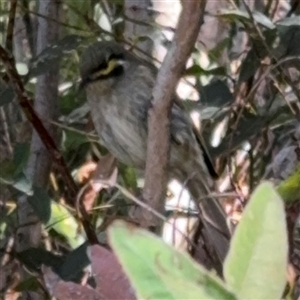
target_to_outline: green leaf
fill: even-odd
[[[245,141],[246,141],[267,126],[268,119],[267,116],[259,116],[245,113],[241,119],[238,125],[239,130],[237,130],[225,136],[220,145],[216,148],[211,148],[212,156],[216,157],[219,155],[226,155],[227,151],[231,151],[235,150]]]
[[[144,230],[138,229],[129,225],[122,221],[115,221],[109,229],[109,233],[110,243],[119,259],[133,286],[136,290],[139,299],[236,299],[235,297],[218,278],[197,264],[185,253],[178,252],[170,246],[154,235]]]
[[[32,182],[32,181],[28,179],[26,175],[22,172],[15,176],[13,182],[8,182],[8,184],[10,184],[16,189],[25,194],[30,196],[33,195]]]
[[[244,142],[249,140],[259,132],[271,125],[273,127],[279,127],[283,126],[289,121],[294,119],[294,116],[290,112],[290,108],[287,106],[280,106],[273,111],[273,109],[268,109],[268,111],[259,114],[255,114],[245,110],[237,126],[238,130],[229,131],[222,140],[220,145],[218,147],[210,149],[210,153],[212,157],[216,157],[220,155],[228,155],[233,151],[239,148]]]
[[[219,14],[218,15],[222,17],[226,18],[232,21],[251,22],[252,22],[248,12],[239,10],[235,10],[221,9]],[[258,11],[253,11],[252,14],[253,19],[259,24],[269,29],[275,29],[275,26],[271,19],[266,16],[260,12]]]
[[[204,75],[208,76],[209,75],[222,76],[226,76],[227,74],[226,69],[223,67],[218,67],[210,69],[204,69],[198,65],[193,65],[193,66],[187,69],[186,70],[184,75],[187,76],[200,76]]]
[[[72,110],[72,112],[68,115],[60,118],[61,120],[62,121],[69,124],[76,122],[82,123],[82,122],[86,117],[90,111],[90,108],[88,104],[86,103],[84,103],[77,108]],[[76,97],[75,94],[74,97]]]
[[[86,25],[88,25],[84,18],[84,16],[86,16],[90,15],[93,6],[92,1],[88,0],[78,0],[75,2],[72,0],[66,0],[65,3],[67,5],[66,16],[65,16],[67,20],[69,25],[75,26],[82,29],[83,30],[88,30],[89,27]]]
[[[300,163],[299,163],[295,172],[289,177],[285,180],[281,182],[277,188],[277,190],[280,195],[286,203],[293,203],[296,201],[300,201]]]
[[[124,186],[128,189],[136,191],[137,189],[137,177],[135,169],[120,164],[119,167],[120,172],[124,181]]]
[[[63,205],[51,201],[51,216],[46,228],[55,230],[58,233],[65,237],[69,244],[73,249],[77,247],[82,244],[85,240],[83,236],[79,231],[79,226],[76,220],[72,215]]]
[[[55,44],[51,45],[46,48],[32,61],[29,73],[26,77],[31,78],[45,73],[50,71],[57,66],[57,64],[64,54],[65,55],[73,50],[76,50],[80,44],[84,39],[84,38],[78,35],[69,35],[66,36]]]
[[[64,94],[60,97],[60,101],[58,103],[60,111],[62,115],[66,115],[70,114],[76,109],[80,108],[86,101],[85,97],[81,96],[84,93],[78,94],[78,90],[76,89],[75,84],[68,89],[64,92]]]
[[[287,237],[287,230],[283,202],[271,183],[265,182],[258,187],[253,194],[243,214],[243,217],[236,230],[231,242],[231,246],[224,267],[224,272],[225,280],[229,285],[241,299],[280,299],[284,290],[286,283],[286,277],[288,250]]]
[[[214,48],[213,48],[208,51],[208,55],[211,61],[218,63],[219,62],[219,58],[222,57],[223,53],[226,49],[230,47],[232,37],[226,36],[226,37],[217,43]]]
[[[63,138],[62,143],[63,143],[62,147],[64,151],[78,150],[78,149],[81,145],[89,142],[88,137],[80,133],[73,131],[68,130],[64,130],[63,133]]]
[[[0,175],[0,182],[3,184],[12,186],[17,190],[27,195],[31,196],[33,193],[32,185],[32,181],[28,179],[24,172],[20,171],[16,172],[17,168],[13,162],[5,160],[6,161],[1,162]]]
[[[276,21],[276,25],[287,26],[294,26],[292,25],[299,26],[300,24],[300,16],[292,16],[294,17],[290,17],[282,19],[277,22]]]

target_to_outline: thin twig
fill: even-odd
[[[270,11],[270,16],[272,20],[275,16],[278,8],[278,6],[280,2],[280,0],[276,0],[275,4],[272,11]]]
[[[70,195],[67,199],[70,204],[74,206],[77,193],[78,189],[69,171],[61,153],[56,146],[55,143],[41,121],[36,114],[30,103],[32,101],[29,97],[27,93],[20,77],[15,67],[13,57],[5,51],[5,50],[0,44],[0,58],[3,63],[19,103],[22,108],[24,113],[33,126],[42,141],[47,149],[53,161],[56,165],[60,172],[64,181],[69,190]],[[80,219],[85,230],[88,239],[90,243],[94,244],[98,242],[97,237],[90,224],[88,220],[88,215],[83,206],[81,206],[81,210],[82,218]]]
[[[291,57],[286,57],[279,60],[274,64],[269,66],[266,70],[260,77],[253,85],[246,99],[245,98],[245,103],[247,103],[254,94],[257,89],[264,79],[274,70],[279,67],[283,64],[290,61],[299,60],[300,62],[300,58],[296,56],[289,56]]]
[[[29,9],[25,7],[20,4],[18,4],[24,11],[37,16],[48,20],[54,22],[67,28],[73,29],[78,31],[85,32],[91,34],[91,32],[89,30],[83,29],[77,26],[71,25],[67,23],[59,21],[55,19],[42,15],[39,13],[35,11]],[[105,31],[103,32],[107,34],[107,32]]]
[[[13,148],[12,146],[9,132],[9,128],[6,116],[6,114],[3,107],[0,107],[0,118],[3,128],[5,140],[8,150],[8,152],[11,156],[13,153]]]
[[[149,212],[154,215],[162,221],[173,226],[173,225],[165,216],[148,205],[144,202],[140,200],[136,197],[129,191],[118,184],[116,182],[115,186],[124,196],[131,200],[135,203]],[[196,246],[186,234],[175,226],[174,225],[175,230],[179,233],[185,238],[189,245],[194,247]]]
[[[25,9],[23,13],[23,21],[25,25],[26,33],[30,50],[31,54],[31,58],[35,56],[35,44],[34,31],[31,17],[29,11],[29,5],[28,0],[22,0],[22,4]]]
[[[51,120],[48,120],[49,123],[54,125],[58,127],[59,128],[64,129],[68,131],[76,133],[80,135],[82,135],[88,138],[90,141],[95,142],[99,142],[99,138],[96,134],[88,133],[85,131],[77,129],[73,127],[71,127],[62,123]]]
[[[268,53],[271,59],[272,58],[277,64],[278,60],[273,53],[272,49],[271,49],[267,43],[265,38],[261,30],[253,16],[253,15],[248,5],[245,0],[242,0],[243,3],[248,13],[253,26],[260,39]],[[298,87],[294,86],[293,82],[291,80],[284,70],[281,66],[282,65],[278,65],[278,69],[281,71],[284,76],[284,78],[283,78],[286,82],[286,84],[290,86],[293,91],[295,95],[298,99],[300,102],[300,93]]]
[[[297,116],[297,112],[295,110],[286,98],[284,91],[282,90],[278,83],[278,82],[274,76],[270,75],[271,80],[274,82],[274,86],[275,86],[279,93],[285,101],[291,112],[294,116]]]
[[[13,35],[15,19],[16,8],[17,4],[17,0],[10,0],[10,7],[8,24],[7,29],[6,40],[6,44],[5,44],[7,51],[12,52],[13,48]]]
[[[233,133],[236,132],[237,128],[242,117],[247,104],[254,95],[256,91],[265,78],[267,78],[272,72],[274,70],[278,68],[283,64],[287,62],[296,60],[300,60],[300,58],[296,56],[292,56],[290,57],[286,57],[277,61],[275,64],[269,66],[265,71],[257,80],[252,86],[250,90],[247,95],[243,101],[243,104],[239,112],[235,122],[234,127]],[[234,135],[232,134],[229,141],[228,146],[228,150],[232,148],[231,147],[233,140]],[[294,114],[294,110],[291,110],[293,114]],[[229,166],[230,168],[230,164],[228,164]]]

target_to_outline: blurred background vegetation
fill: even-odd
[[[101,240],[105,242],[104,228],[118,215],[125,219],[132,204],[119,188],[114,187],[107,151],[100,146],[91,121],[84,93],[79,90],[79,58],[84,48],[94,41],[115,39],[139,56],[159,66],[171,42],[181,7],[181,1],[90,0],[86,1],[11,0],[0,2],[0,40],[2,48],[11,53],[21,81],[25,87],[31,104],[54,140],[80,190],[75,198],[71,193],[59,166],[54,164],[46,149],[34,131],[16,96],[14,85],[1,60],[0,69],[0,259],[1,266],[0,295],[9,292],[17,298],[20,291],[36,291],[42,288],[37,275],[42,264],[53,267],[65,279],[78,281],[87,259],[84,250],[85,234],[78,221],[78,212],[70,204],[82,201]],[[297,275],[300,270],[299,217],[300,180],[300,0],[266,0],[220,0],[207,3],[204,23],[178,90],[184,106],[201,129],[221,177],[218,181],[218,190],[230,219],[237,224],[251,192],[264,179],[273,180],[286,203],[290,254],[290,260]],[[184,240],[173,235],[176,225],[189,234],[190,219],[195,215],[189,204],[189,196],[173,181],[166,204],[167,217],[173,225],[166,225],[164,239],[180,248],[188,248]],[[118,165],[118,184],[133,195],[139,196],[142,183],[139,174],[126,166]],[[101,172],[102,180],[99,186],[88,185],[90,179]]]

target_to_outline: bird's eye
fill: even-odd
[[[108,62],[112,60],[120,60],[120,61],[124,60],[124,54],[120,53],[113,53],[109,55],[107,61]]]

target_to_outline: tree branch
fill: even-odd
[[[143,197],[147,204],[160,213],[164,212],[164,200],[166,192],[166,186],[168,178],[167,169],[170,144],[170,112],[175,89],[185,67],[188,58],[196,41],[203,19],[206,0],[192,0],[183,2],[183,9],[179,18],[175,35],[171,46],[161,66],[153,92],[152,108],[149,110],[147,152],[145,182],[145,186],[143,192]],[[154,220],[151,213],[144,211],[141,222],[144,226],[155,225],[155,232],[160,226],[158,219]]]
[[[17,0],[11,0],[10,3],[9,19],[7,28],[6,41],[5,45],[7,50],[10,51],[14,50],[13,49],[13,35],[15,20],[15,16],[17,4]]]
[[[34,102],[28,96],[21,79],[15,68],[14,63],[13,57],[6,52],[4,48],[0,44],[0,58],[2,61],[15,92],[17,100],[22,108],[24,113],[33,126],[41,140],[49,152],[52,160],[56,165],[68,189],[70,195],[66,198],[68,202],[75,208],[75,201],[78,190],[76,185],[71,175],[68,170],[67,166],[64,160],[62,155],[56,146],[56,145],[41,121],[36,114],[30,103],[30,102]],[[91,244],[97,243],[97,238],[95,233],[92,229],[90,224],[88,221],[88,216],[83,206],[81,205],[81,211],[82,216],[81,221],[85,230],[88,239]]]

